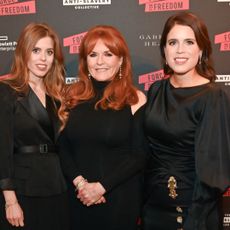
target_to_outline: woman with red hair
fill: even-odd
[[[95,229],[106,230],[111,229],[124,230],[133,230],[137,228],[141,198],[141,170],[143,169],[145,156],[137,137],[140,133],[141,121],[141,112],[140,108],[145,102],[145,95],[133,86],[130,56],[126,42],[118,30],[110,26],[96,26],[89,30],[81,42],[79,57],[79,81],[70,86],[66,93],[66,99],[60,112],[64,129],[60,139],[60,153],[64,172],[70,182],[70,195],[72,210],[72,229],[81,229],[88,230]]]
[[[68,210],[67,188],[60,164],[56,148],[56,142],[59,132],[58,106],[63,98],[62,93],[64,86],[64,73],[63,56],[60,41],[56,32],[45,23],[30,23],[24,28],[19,37],[16,48],[11,73],[9,78],[2,80],[0,84],[0,127],[1,131],[0,148],[0,230],[7,230],[19,229],[24,230],[68,230],[69,219]]]

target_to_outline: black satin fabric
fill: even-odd
[[[175,88],[170,84],[170,80],[166,79],[155,83],[151,87],[149,91],[145,114],[145,131],[150,147],[150,152],[148,160],[148,164],[145,175],[145,198],[146,202],[145,209],[151,204],[152,212],[157,213],[156,210],[162,213],[162,207],[170,209],[172,207],[181,206],[188,207],[188,215],[185,221],[183,221],[183,229],[190,230],[215,230],[219,229],[219,225],[218,221],[207,228],[207,220],[210,213],[217,209],[217,204],[223,193],[230,184],[230,171],[229,167],[230,157],[230,104],[228,95],[220,86],[214,83],[209,83],[198,86],[183,88]],[[167,187],[169,176],[174,176],[177,181],[177,190],[178,196],[175,200],[168,196],[169,191]],[[162,226],[166,225],[165,229],[174,230],[178,228],[171,226],[167,226],[167,222],[162,221]],[[152,222],[158,222],[159,218],[152,217]],[[159,229],[157,226],[151,229]],[[167,215],[165,211],[165,219]]]
[[[55,106],[54,100],[47,95],[46,98],[46,109],[42,104],[32,89],[29,89],[28,94],[24,95],[19,94],[8,85],[0,83],[0,127],[1,132],[0,145],[0,230],[7,230],[15,229],[28,230],[49,230],[53,229],[62,230],[69,230],[68,200],[66,194],[67,186],[61,168],[58,154],[54,152],[42,153],[40,151],[28,153],[22,151],[16,152],[13,150],[28,146],[39,146],[40,144],[55,145],[58,134],[59,123]],[[5,216],[5,200],[2,193],[5,190],[14,190],[24,214],[25,226],[20,228],[11,226],[8,222]]]

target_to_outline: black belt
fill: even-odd
[[[14,153],[43,153],[54,153],[58,150],[57,149],[55,145],[45,144],[41,144],[39,145],[34,145],[22,146],[14,149]]]

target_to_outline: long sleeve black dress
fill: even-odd
[[[154,83],[150,88],[146,108],[144,125],[151,152],[149,156],[145,179],[146,183],[146,201],[143,216],[145,230],[153,229],[162,230],[175,230],[179,229],[192,230],[219,230],[221,223],[218,219],[218,202],[226,188],[230,185],[230,106],[229,99],[225,91],[221,87],[214,83],[210,83],[198,86],[183,88],[174,88],[168,79]],[[177,195],[174,200],[170,195],[170,184],[169,179],[171,176],[176,180],[177,188],[175,188]]]
[[[76,106],[75,108],[71,110],[68,122],[60,138],[60,152],[63,169],[69,180],[70,192],[70,204],[72,207],[72,229],[85,230],[99,229],[102,230],[132,230],[137,229],[137,224],[139,216],[141,200],[141,172],[143,169],[145,156],[138,143],[138,136],[141,136],[140,129],[141,125],[138,121],[141,116],[141,110],[137,111],[133,117],[130,106],[127,106],[123,109],[118,111],[108,110],[95,110],[94,106],[96,101],[101,97],[108,82],[98,82],[92,79],[96,97],[90,101],[85,102]],[[106,200],[106,204],[95,205],[88,207],[83,205],[77,198],[72,185],[72,180],[80,174],[90,182],[100,182],[106,190],[105,196]]]

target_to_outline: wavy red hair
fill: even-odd
[[[62,104],[61,108],[60,113],[65,113],[65,119],[63,119],[63,125],[65,125],[70,110],[78,104],[88,100],[94,97],[95,95],[93,87],[92,82],[88,77],[87,57],[93,49],[100,38],[112,53],[118,57],[122,57],[123,61],[121,67],[122,78],[119,78],[119,73],[116,73],[113,79],[108,85],[105,90],[103,96],[96,104],[94,109],[100,108],[104,110],[110,109],[115,110],[121,110],[124,106],[136,104],[138,101],[137,90],[133,83],[132,77],[132,73],[131,60],[128,47],[125,40],[119,31],[115,28],[111,26],[105,25],[99,25],[90,29],[83,39],[80,46],[79,53],[79,65],[78,69],[79,77],[79,81],[71,85],[67,88],[66,94],[66,98],[65,103]]]

